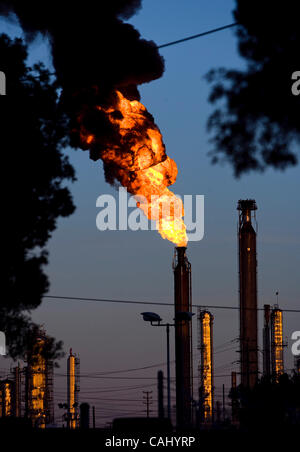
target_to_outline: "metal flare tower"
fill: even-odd
[[[70,349],[70,353],[67,362],[67,404],[68,408],[67,417],[67,425],[69,429],[73,429],[78,428],[79,424],[79,402],[80,380],[80,361],[78,356],[72,354],[72,349]]]
[[[239,251],[239,282],[240,314],[240,354],[241,376],[241,384],[245,387],[252,388],[256,384],[258,377],[258,357],[257,334],[257,268],[256,245],[256,232],[252,225],[252,217],[254,212],[254,218],[256,221],[255,214],[257,208],[255,200],[251,199],[239,200],[237,208],[239,212],[238,237]]]
[[[213,315],[207,310],[202,311],[199,307],[198,312],[199,340],[198,347],[200,351],[200,358],[201,358],[199,367],[200,375],[199,399],[200,411],[200,420],[204,423],[208,423],[213,421],[214,390],[213,375]]]
[[[173,264],[174,276],[174,292],[175,314],[175,339],[176,383],[176,410],[177,426],[181,428],[191,425],[192,419],[192,390],[193,384],[192,380],[193,376],[192,361],[192,322],[188,321],[177,321],[181,312],[191,312],[192,308],[191,285],[191,265],[186,256],[186,247],[176,247]]]
[[[275,381],[278,381],[279,377],[284,373],[283,348],[284,347],[283,340],[283,325],[282,310],[278,309],[280,308],[276,304],[271,313],[271,355],[272,371],[272,375]]]

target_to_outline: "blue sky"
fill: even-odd
[[[141,87],[142,102],[153,115],[163,135],[168,155],[176,161],[179,169],[174,191],[180,194],[200,194],[205,196],[205,233],[203,241],[190,243],[188,253],[193,272],[193,301],[198,304],[238,305],[237,238],[237,201],[241,198],[255,198],[258,206],[258,279],[259,305],[276,303],[275,291],[279,290],[280,307],[299,308],[299,254],[299,166],[282,173],[269,170],[262,174],[249,174],[236,181],[229,165],[212,166],[207,154],[210,149],[209,138],[206,129],[206,121],[212,109],[208,102],[209,87],[203,77],[211,69],[220,66],[242,68],[245,64],[237,54],[235,37],[231,29],[205,37],[161,50],[167,67],[162,78]],[[174,248],[155,232],[101,232],[96,229],[96,199],[101,194],[116,192],[105,183],[101,164],[90,161],[87,153],[67,149],[66,153],[75,167],[78,181],[70,186],[77,209],[73,217],[58,221],[58,227],[49,243],[50,263],[47,269],[51,284],[50,294],[57,295],[171,302],[173,298],[173,277],[171,267]],[[132,305],[51,301],[47,300],[32,315],[36,321],[44,324],[49,333],[64,341],[66,350],[70,347],[81,356],[81,365],[84,372],[114,370],[165,362],[165,335],[163,330],[152,328],[142,322],[140,314],[145,308]],[[209,1],[144,0],[142,10],[130,21],[146,39],[151,39],[160,44],[227,24],[232,22],[233,1],[213,0]],[[214,343],[219,345],[238,337],[238,311],[212,310],[215,320]],[[215,355],[216,374],[229,374],[236,366],[230,364],[239,358],[234,349]],[[46,43],[39,39],[31,47],[29,63],[41,59],[50,67],[51,59]],[[300,316],[286,313],[284,317],[284,335],[290,337],[292,331],[300,329]],[[167,306],[155,310],[166,319],[172,320],[173,310]],[[0,29],[12,36],[21,31],[0,21]],[[292,367],[292,357],[289,347],[285,351],[287,367]],[[197,327],[195,318],[194,322],[195,362],[197,358]],[[100,380],[101,387],[127,383]],[[157,369],[137,374],[155,378]],[[216,380],[217,392],[223,382],[221,377]],[[262,329],[262,313],[259,313],[259,325]],[[84,400],[84,387],[90,383],[82,379]],[[135,395],[142,397],[140,388]]]

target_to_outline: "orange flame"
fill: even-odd
[[[170,191],[167,187],[175,182],[178,170],[175,161],[167,156],[161,134],[151,115],[139,101],[131,101],[124,97],[120,92],[116,90],[117,102],[116,106],[110,107],[97,106],[97,109],[105,113],[111,125],[117,128],[120,138],[119,142],[108,143],[105,149],[101,151],[101,157],[104,163],[112,165],[117,169],[117,179],[137,199],[137,206],[142,209],[148,219],[156,221],[157,228],[162,237],[174,243],[178,246],[186,246],[187,242],[186,228],[183,220],[184,212],[182,200]],[[88,133],[81,123],[80,130],[81,140],[89,145],[93,145],[97,139],[94,135]]]

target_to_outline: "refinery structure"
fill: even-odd
[[[214,368],[214,315],[204,307],[198,307],[197,319],[198,335],[198,352],[196,358],[198,365],[198,380],[193,378],[192,303],[192,268],[187,256],[187,247],[177,246],[173,262],[174,284],[174,324],[167,324],[167,338],[169,333],[169,327],[173,325],[175,332],[175,383],[176,405],[176,426],[184,429],[192,425],[208,428],[226,418],[225,391],[223,383],[223,416],[220,399],[220,393],[216,395]],[[257,233],[255,213],[257,209],[255,199],[238,200],[238,257],[239,279],[239,348],[238,362],[240,370],[231,372],[231,411],[230,415],[232,424],[238,425],[239,419],[239,406],[236,394],[240,388],[250,389],[254,388],[261,374],[266,380],[276,384],[284,373],[283,313],[277,302],[274,306],[267,304],[263,306],[262,354],[263,362],[261,373],[259,367],[257,277],[257,258],[256,243]],[[32,347],[28,352],[23,367],[19,364],[13,367],[8,375],[0,381],[0,418],[25,418],[35,428],[46,428],[54,424],[53,363],[46,353],[47,336],[42,327],[35,334]],[[67,429],[89,428],[89,405],[85,403],[79,405],[80,380],[80,359],[71,349],[67,361],[66,383],[67,389],[65,399],[58,405],[65,410],[63,417]],[[158,371],[158,419],[167,418],[164,403],[164,372]],[[296,372],[300,373],[300,361],[298,357],[295,361]],[[93,406],[93,422],[95,426],[95,411]]]
[[[44,330],[41,328],[34,333],[33,342],[31,349],[27,354],[25,365],[21,368],[20,364],[12,368],[10,374],[9,378],[0,382],[0,417],[8,417],[25,418],[29,420],[32,426],[38,428],[43,428],[54,423],[53,383],[53,363],[46,355],[46,345],[47,337]]]
[[[53,362],[45,356],[46,343],[47,339],[45,331],[41,329],[37,332],[32,349],[28,354],[27,359],[27,366],[25,369],[25,381],[26,389],[25,410],[26,416],[30,418],[34,426],[43,428],[48,424],[53,424],[54,420],[53,389]]]
[[[198,350],[200,350],[199,377],[199,415],[201,423],[211,423],[213,420],[214,394],[213,367],[213,316],[209,311],[198,308],[198,330],[199,334],[198,345]]]
[[[47,336],[43,328],[39,328],[34,334],[31,350],[27,352],[26,362],[22,368],[19,364],[11,369],[8,377],[0,381],[0,418],[25,418],[33,428],[44,428],[55,425],[54,418],[54,384],[53,361],[47,357]],[[79,427],[79,402],[80,380],[80,362],[79,357],[73,354],[71,349],[67,364],[67,392],[66,396],[67,402],[64,406],[68,409],[65,417],[68,429],[74,429]]]
[[[285,346],[283,338],[283,316],[282,311],[276,303],[273,308],[269,305],[264,305],[264,318],[263,341],[263,375],[278,382],[279,378],[284,372],[284,346]]]
[[[79,402],[80,380],[80,361],[78,357],[72,353],[72,349],[71,348],[67,363],[67,424],[68,428],[73,429],[78,428],[79,424]]]
[[[283,338],[283,323],[282,310],[279,309],[278,305],[276,305],[272,311],[271,316],[271,358],[272,376],[275,381],[278,381],[279,377],[284,373],[284,366],[283,349],[284,345]]]

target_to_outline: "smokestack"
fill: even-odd
[[[263,340],[263,375],[267,377],[270,377],[270,367],[271,363],[270,348],[270,305],[264,305],[264,319]]]
[[[181,428],[191,425],[192,417],[191,409],[192,405],[192,328],[191,321],[187,320],[183,321],[179,319],[182,312],[191,312],[192,308],[191,289],[191,265],[186,256],[186,247],[176,247],[173,264],[174,276],[174,291],[175,313],[175,349],[176,371],[176,408],[177,426]]]
[[[241,374],[241,383],[244,387],[253,388],[257,381],[258,375],[258,360],[257,337],[257,269],[256,246],[256,233],[252,225],[252,213],[257,210],[256,202],[251,198],[246,200],[239,200],[237,209],[239,213],[238,240],[239,242],[239,274],[240,308],[240,352]]]
[[[283,348],[283,331],[282,312],[276,304],[275,307],[272,311],[271,316],[271,352],[272,370],[272,374],[274,381],[278,382],[279,377],[284,373]]]
[[[200,336],[199,346],[201,355],[200,372],[200,386],[199,390],[200,406],[200,416],[201,422],[205,423],[212,422],[213,418],[213,366],[213,315],[208,311],[201,311],[199,308],[198,317]]]

